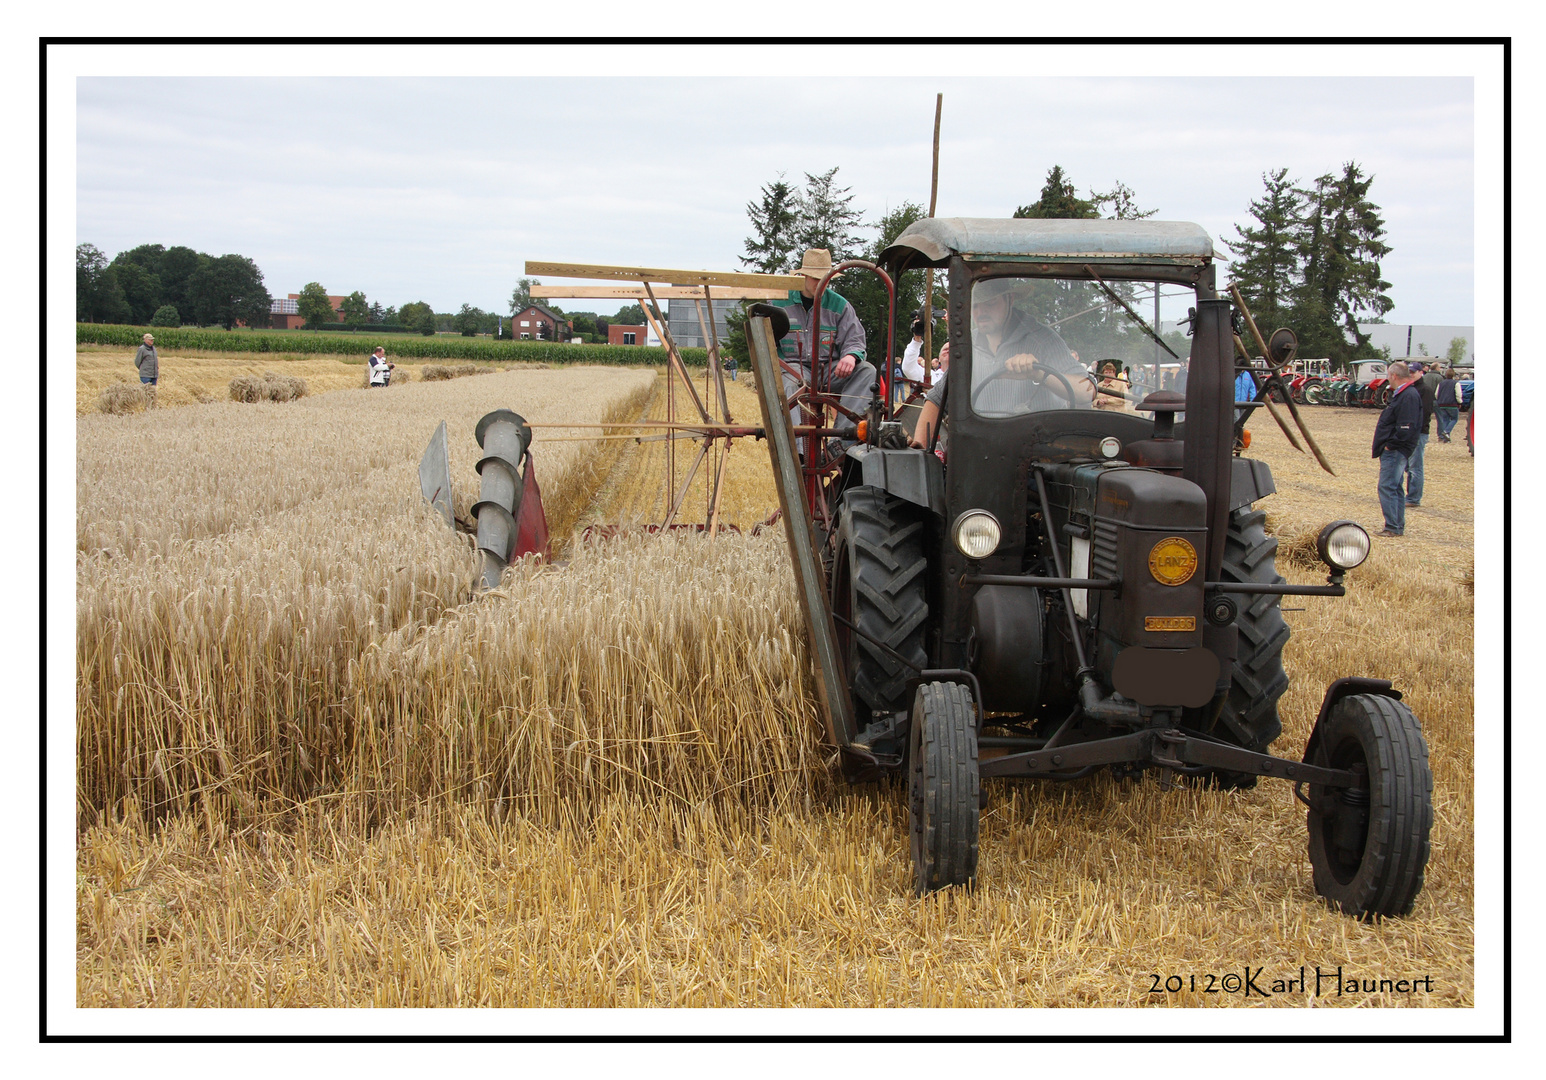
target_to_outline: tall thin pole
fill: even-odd
[[[1161,319],[1160,308],[1160,284],[1156,281],[1154,285],[1154,315],[1152,324],[1157,335],[1162,333],[1160,323]],[[1154,351],[1156,370],[1161,362],[1160,343],[1156,339]]]
[[[925,382],[929,382],[929,364],[934,354],[932,341],[934,270],[931,266],[927,273],[926,293],[924,303],[924,350],[923,361]],[[942,109],[942,91],[936,96],[936,113],[934,122],[931,188],[928,217],[933,218],[936,210],[939,163],[939,144]],[[887,364],[892,362],[888,357]]]

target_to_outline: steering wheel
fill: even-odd
[[[1061,373],[1053,369],[1037,366],[1031,370],[1028,378],[1032,385],[1040,387],[1049,375],[1059,380],[1067,394],[1066,408],[1073,409],[1078,408],[1071,382]],[[974,399],[994,381],[1017,375],[1005,369],[994,373],[982,381],[974,390],[972,395]]]

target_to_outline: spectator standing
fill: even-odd
[[[1438,382],[1436,375],[1430,382],[1422,362],[1414,362],[1409,368],[1422,405],[1422,418],[1416,448],[1410,456],[1405,479],[1407,507],[1417,507],[1421,504],[1424,482],[1424,451],[1429,437],[1435,405],[1435,393]]]
[[[911,340],[904,351],[901,367],[902,378],[911,382],[922,383],[925,377],[925,373],[921,355],[924,342],[924,324],[920,317],[914,320],[911,326]]]
[[[1404,536],[1406,498],[1403,489],[1403,477],[1407,470],[1410,456],[1417,448],[1419,431],[1422,425],[1422,404],[1420,394],[1413,386],[1414,379],[1407,365],[1398,361],[1390,365],[1386,375],[1394,391],[1378,420],[1374,437],[1371,456],[1380,462],[1378,494],[1384,518],[1384,527],[1377,535],[1385,537]]]
[[[370,387],[385,387],[389,385],[391,371],[395,368],[395,364],[391,364],[386,360],[384,347],[378,346],[368,359]]]
[[[1249,366],[1241,368],[1235,380],[1234,401],[1239,402],[1250,402],[1255,400],[1257,389],[1257,385]]]
[[[1130,392],[1129,380],[1120,372],[1118,363],[1114,360],[1106,360],[1101,363],[1099,370],[1098,390],[1107,392],[1098,394],[1092,404],[1095,409],[1113,411],[1131,411],[1128,399]]]
[[[138,348],[134,360],[135,365],[139,372],[140,380],[146,396],[148,409],[156,406],[156,394],[159,372],[159,364],[152,334],[146,332],[143,336],[143,344]]]
[[[1458,385],[1453,369],[1445,369],[1436,389],[1434,411],[1439,442],[1451,443],[1450,433],[1457,423],[1459,410]]]
[[[723,366],[724,370],[728,372],[732,381],[737,381],[738,365],[737,358],[733,355],[728,355],[725,360]]]

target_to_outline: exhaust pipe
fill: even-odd
[[[476,467],[481,479],[480,499],[471,509],[477,521],[477,542],[483,561],[481,582],[485,588],[497,588],[515,545],[524,485],[521,466],[531,439],[531,431],[522,417],[509,409],[499,409],[484,416],[477,425],[475,435],[483,454]]]

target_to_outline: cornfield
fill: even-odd
[[[392,335],[387,346],[391,359],[454,359],[490,363],[533,362],[638,366],[660,366],[666,363],[666,351],[658,346],[630,346],[491,339],[445,335]],[[324,332],[174,328],[153,328],[158,351],[195,350],[228,353],[281,353],[358,356],[362,359],[378,342],[365,331],[358,335]],[[147,328],[111,324],[77,323],[77,344],[137,348]],[[702,366],[707,363],[707,351],[699,347],[680,350],[686,364]]]
[[[1059,786],[988,785],[979,887],[916,900],[909,892],[907,804],[902,786],[834,783],[781,529],[718,536],[635,536],[567,546],[562,567],[518,562],[495,592],[476,596],[473,548],[421,505],[413,468],[436,421],[448,419],[458,515],[475,499],[473,422],[500,404],[533,420],[619,422],[662,407],[649,372],[567,368],[313,396],[280,410],[223,404],[78,421],[78,999],[81,1006],[694,1007],[1380,1006],[1473,1004],[1469,461],[1458,448],[1429,446],[1428,493],[1400,546],[1380,545],[1343,600],[1309,599],[1292,612],[1281,755],[1300,755],[1325,684],[1343,673],[1392,677],[1424,722],[1435,773],[1434,852],[1414,915],[1367,926],[1328,911],[1312,889],[1301,812],[1284,784],[1226,793],[1096,777]],[[1280,489],[1266,504],[1290,581],[1324,579],[1302,556],[1306,532],[1331,517],[1378,515],[1366,443],[1373,416],[1311,413],[1342,477],[1324,477],[1273,432],[1255,432]],[[540,429],[533,448],[555,537],[587,521],[620,525],[657,514],[667,488],[658,451]],[[1431,991],[1310,997],[1288,990],[1259,998],[1152,990],[1152,975],[1239,971],[1242,964],[1290,977],[1304,964],[1393,977],[1432,975]],[[726,514],[749,527],[776,506],[763,444],[742,440],[731,454]],[[737,420],[757,416],[745,382],[730,387]],[[134,477],[117,462],[154,460],[162,467]],[[701,490],[687,499],[691,522],[707,516]]]

